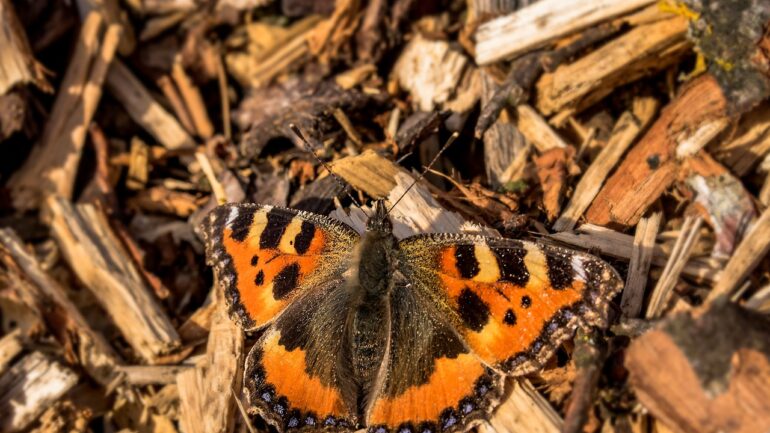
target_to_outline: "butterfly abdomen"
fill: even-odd
[[[396,240],[389,231],[367,231],[358,247],[357,260],[352,264],[356,269],[350,309],[348,321],[350,361],[354,377],[359,386],[360,395],[368,395],[376,381],[385,357],[390,327],[389,296],[393,281]]]

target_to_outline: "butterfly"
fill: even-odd
[[[227,204],[214,209],[202,225],[208,258],[224,290],[231,318],[247,331],[263,331],[248,355],[244,375],[244,391],[250,414],[260,416],[282,432],[316,429],[342,433],[366,427],[370,433],[431,433],[464,431],[488,417],[503,397],[504,377],[528,374],[539,369],[578,326],[603,325],[611,298],[622,289],[622,281],[612,266],[589,254],[532,242],[466,234],[421,234],[397,240],[384,201],[376,201],[363,234],[333,218],[292,209],[256,204]]]

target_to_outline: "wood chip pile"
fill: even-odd
[[[326,161],[360,201],[399,196],[454,132],[460,135],[395,211],[403,233],[467,230],[565,245],[602,256],[616,267],[627,283],[613,304],[610,328],[580,331],[540,373],[510,381],[508,398],[479,432],[752,433],[770,430],[770,102],[770,3],[762,0],[546,0],[535,1],[293,0],[0,0],[0,432],[268,432],[263,420],[246,418],[240,405],[243,359],[255,339],[230,322],[204,259],[198,224],[220,202],[258,202],[330,214],[359,227],[363,218],[318,160]],[[293,123],[311,139],[313,156],[289,129]]]

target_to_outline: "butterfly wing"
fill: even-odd
[[[390,340],[380,386],[369,399],[369,403],[365,414],[368,431],[372,433],[430,433],[464,431],[470,425],[484,418],[499,401],[503,391],[503,376],[489,367],[470,350],[463,340],[451,318],[451,311],[443,304],[436,303],[425,288],[416,287],[411,283],[395,285],[391,293]]]
[[[615,270],[602,260],[585,253],[523,241],[458,234],[426,234],[403,239],[399,245],[403,255],[403,272],[415,288],[427,290],[436,303],[446,306],[469,348],[486,363],[508,374],[521,375],[539,369],[563,341],[570,337],[579,324],[598,325],[605,319],[610,298],[622,289],[622,281]]]
[[[327,281],[338,279],[345,268],[348,257],[359,237],[355,230],[331,218],[296,210],[255,204],[227,204],[217,208],[204,220],[203,229],[208,264],[213,265],[218,278],[224,289],[231,318],[246,330],[258,329],[273,321],[291,302],[307,290],[324,285]]]
[[[244,376],[244,384],[251,414],[259,415],[282,432],[302,430],[337,432],[352,431],[356,425],[355,385],[352,381],[349,364],[344,356],[345,333],[350,291],[346,289],[342,280],[333,280],[314,290],[303,293],[269,326],[252,349],[247,358]]]

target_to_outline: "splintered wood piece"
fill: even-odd
[[[87,17],[90,13],[94,12],[100,14],[105,20],[108,25],[116,24],[120,26],[122,36],[121,36],[118,48],[119,53],[124,56],[128,56],[134,51],[136,44],[136,39],[132,25],[129,20],[127,15],[121,8],[119,0],[77,0],[76,2],[79,14],[81,18]]]
[[[558,147],[550,149],[535,157],[533,162],[536,167],[537,175],[539,181],[543,192],[542,200],[542,204],[545,209],[549,222],[555,219],[560,211],[563,194],[567,184],[567,179],[570,172],[570,168],[574,167],[574,161],[575,151],[573,147]]]
[[[606,145],[597,156],[582,176],[568,205],[562,214],[552,227],[554,231],[564,231],[573,229],[579,219],[594,199],[608,175],[640,133],[652,119],[655,109],[644,111],[646,117],[638,118],[630,112],[625,112],[620,116]]]
[[[731,131],[727,140],[713,140],[708,149],[713,156],[739,177],[749,174],[750,170],[760,163],[770,151],[770,104],[765,103],[743,116],[735,131]]]
[[[517,167],[510,168],[515,160],[521,160],[521,156],[529,152],[524,150],[527,145],[525,138],[508,119],[507,112],[503,111],[483,134],[484,152],[484,165],[488,179],[493,186],[499,186],[510,180],[514,175]],[[482,101],[482,106],[486,106],[494,96],[498,88],[494,80],[485,69],[481,69],[480,73],[482,89],[481,97]],[[526,158],[522,161],[526,164]]]
[[[751,223],[758,215],[752,195],[746,190],[741,181],[728,172],[716,175],[704,176],[700,174],[694,174],[688,177],[685,182],[695,195],[691,207],[704,217],[713,230],[715,244],[711,252],[711,257],[730,258],[738,242],[742,239]]]
[[[190,433],[226,433],[232,431],[236,408],[235,399],[239,395],[234,393],[235,387],[240,387],[242,374],[244,345],[243,333],[239,327],[229,319],[225,306],[224,300],[220,295],[216,302],[218,307],[215,312],[207,346],[206,357],[198,366],[177,375],[177,384],[179,388],[182,415],[180,421],[185,432]]]
[[[205,407],[205,403],[204,399],[206,394],[203,375],[204,371],[200,368],[188,368],[176,375],[176,382],[179,394],[180,408],[180,425],[185,433],[205,433],[205,421],[203,408]]]
[[[0,431],[7,432],[21,431],[31,424],[38,416],[72,388],[78,381],[78,376],[73,371],[39,352],[34,352],[21,359],[8,371],[0,377]]]
[[[29,293],[31,299],[38,303],[37,308],[42,312],[50,330],[60,341],[64,347],[71,347],[86,372],[99,383],[105,386],[111,383],[115,377],[115,367],[121,362],[102,335],[94,331],[74,304],[68,297],[65,290],[57,281],[47,274],[34,256],[27,251],[22,242],[11,229],[0,229],[0,255],[11,276],[22,290]]]
[[[171,74],[191,119],[198,136],[207,139],[212,137],[214,133],[214,128],[209,117],[204,101],[199,88],[195,86],[185,71],[181,63],[177,61],[173,63]]]
[[[0,378],[8,368],[13,360],[21,353],[24,348],[24,339],[21,328],[17,328],[0,338]]]
[[[704,75],[685,86],[681,92],[662,112],[660,116],[639,141],[628,153],[613,175],[607,181],[585,214],[587,221],[593,224],[626,227],[635,225],[648,208],[676,179],[679,174],[680,163],[675,154],[678,145],[693,135],[703,124],[708,123],[714,119],[723,117],[726,109],[726,100],[716,80],[711,75]]]
[[[138,137],[133,137],[131,141],[130,154],[130,161],[128,171],[126,178],[126,187],[135,190],[141,190],[145,188],[149,177],[149,147]]]
[[[395,177],[399,172],[407,173],[404,169],[391,161],[379,155],[370,149],[358,155],[344,158],[333,162],[329,164],[334,173],[339,176],[352,186],[363,191],[373,197],[378,198],[385,198],[396,185]]]
[[[730,119],[724,117],[706,121],[697,127],[698,128],[678,143],[675,154],[678,159],[683,159],[695,155],[715,138],[721,132],[730,124]]]
[[[489,424],[482,424],[478,427],[479,433],[519,432],[548,433],[558,433],[562,431],[563,421],[559,415],[548,402],[534,387],[527,379],[513,380],[508,385],[511,389],[510,395],[497,409],[494,416],[489,420]]]
[[[68,67],[41,138],[22,168],[17,171],[9,181],[13,203],[16,208],[26,210],[39,208],[45,196],[52,194],[67,198],[72,196],[76,174],[89,125],[101,98],[102,86],[115,53],[120,36],[120,26],[112,25],[104,30],[102,18],[95,12],[87,18],[81,31],[72,60]]]
[[[159,385],[171,384],[176,383],[176,376],[186,370],[193,368],[193,366],[187,365],[161,366],[152,366],[132,365],[130,366],[122,366],[118,367],[117,371],[123,374],[125,382],[134,386]]]
[[[580,0],[542,0],[511,13],[488,21],[479,26],[475,35],[475,59],[477,64],[482,65],[509,58],[546,44],[558,38],[620,15],[626,14],[647,5],[651,4],[654,0],[597,0],[588,2]]]
[[[213,318],[216,308],[215,302],[207,302],[200,307],[179,327],[178,331],[183,341],[187,344],[191,344],[200,341],[205,341],[211,328]]]
[[[23,26],[19,21],[12,3],[8,0],[0,0],[0,25],[3,29],[0,33],[0,96],[5,94],[14,86],[28,83],[32,83],[44,90],[50,91],[50,87],[45,78],[45,68],[35,60]]]
[[[362,139],[356,130],[354,126],[346,114],[340,108],[335,108],[333,111],[333,115],[345,132],[350,140],[354,142],[359,147],[363,145]]]
[[[193,121],[186,105],[182,98],[182,96],[169,75],[163,75],[156,80],[156,83],[166,98],[169,104],[173,110],[177,118],[186,131],[193,133],[196,131]]]
[[[575,339],[575,347],[573,353],[574,364],[576,369],[575,378],[565,412],[564,425],[560,433],[577,433],[584,432],[589,416],[589,412],[593,409],[600,377],[602,373],[602,368],[607,356],[607,345],[603,340],[598,330],[594,329],[587,331],[579,327]]]
[[[245,87],[259,87],[267,84],[280,74],[286,71],[309,54],[306,38],[312,31],[313,27],[321,21],[321,17],[317,15],[310,15],[285,28],[259,22],[252,23],[245,26],[249,41],[247,47],[247,52],[234,52],[226,55],[225,60],[228,72]]]
[[[150,14],[164,14],[176,12],[191,11],[199,7],[195,0],[143,0],[141,3],[143,12]]]
[[[753,294],[746,302],[744,306],[749,309],[753,310],[766,315],[770,314],[770,285],[766,285],[766,286],[760,289]]]
[[[637,27],[572,63],[558,67],[554,72],[544,74],[537,83],[537,107],[545,116],[567,109],[571,112],[578,111],[593,104],[612,92],[615,88],[665,69],[678,60],[680,55],[689,50],[690,44],[686,42],[687,20],[679,16]]]
[[[210,160],[206,154],[202,152],[196,152],[195,156],[211,187],[215,199],[219,205],[229,202],[227,194],[221,182],[217,178]]]
[[[708,297],[707,301],[713,301],[722,296],[730,296],[749,275],[764,258],[770,250],[770,207],[763,211],[759,218],[755,221],[733,253]]]
[[[662,217],[662,212],[654,212],[649,216],[641,219],[636,228],[630,260],[628,274],[621,301],[621,309],[625,317],[630,318],[639,317],[642,308],[649,270],[651,265],[655,243]]]
[[[574,232],[559,232],[547,236],[552,239],[570,245],[588,250],[595,249],[606,255],[625,260],[630,260],[634,249],[634,236],[627,235],[604,227],[587,224],[583,224]],[[717,260],[690,259],[684,266],[682,274],[699,281],[712,284],[718,279],[722,268],[722,262]],[[652,264],[659,267],[665,266],[668,261],[668,255],[660,245],[656,244],[653,249]]]
[[[446,41],[426,39],[418,33],[405,47],[393,68],[393,75],[403,89],[409,91],[414,104],[419,110],[428,112],[448,101],[457,90],[459,83],[468,64],[468,60],[460,51],[455,49]]]
[[[64,258],[78,277],[105,309],[128,342],[140,356],[150,363],[181,345],[180,338],[167,316],[152,294],[152,290],[147,284],[123,245],[112,230],[106,216],[92,205],[85,204],[74,206],[66,200],[51,197],[46,202],[52,233],[58,243]]]
[[[686,312],[668,318],[661,325],[633,340],[625,355],[625,365],[630,374],[629,381],[634,392],[644,407],[676,433],[749,433],[770,431],[770,331],[770,322],[766,316],[741,308],[730,302],[710,304],[706,311]]]
[[[700,237],[700,229],[703,221],[700,216],[693,217],[687,216],[682,225],[679,236],[676,241],[661,275],[656,285],[651,294],[649,304],[644,318],[651,319],[660,317],[672,296],[674,287],[679,280],[680,276],[685,265],[688,261],[695,245]]]
[[[162,145],[171,150],[194,148],[195,143],[191,137],[173,116],[169,113],[154,99],[146,88],[136,76],[121,61],[114,61],[107,77],[106,84],[110,92],[124,107],[132,119],[149,133]]]
[[[524,104],[516,106],[516,115],[514,123],[517,128],[538,151],[543,152],[556,148],[566,148],[568,145],[550,126],[535,109],[528,105]]]
[[[758,197],[759,201],[765,206],[770,207],[770,172],[766,176]]]

